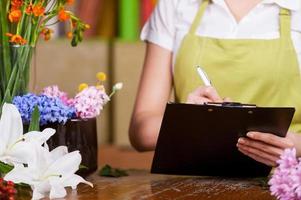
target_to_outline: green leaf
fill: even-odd
[[[14,67],[14,68],[9,79],[7,86],[5,90],[4,97],[3,96],[3,101],[1,103],[3,104],[5,102],[10,103],[12,101],[12,97],[11,93],[14,82],[15,84],[16,78],[15,80],[16,76],[16,75],[18,72],[19,71],[17,67]]]
[[[0,174],[6,174],[12,170],[13,168],[13,166],[6,164],[0,161]]]
[[[112,168],[110,165],[106,165],[99,171],[99,175],[101,176],[108,177],[119,177],[128,176],[128,173],[124,170]]]
[[[12,99],[12,98],[8,90],[7,89],[6,94],[3,99],[1,103],[1,109],[4,104],[5,103],[11,103]]]
[[[9,51],[10,51],[9,47],[9,43],[8,38],[5,34],[9,32],[8,25],[7,14],[6,16],[8,5],[8,1],[1,0],[0,3],[0,19],[1,33],[0,31],[1,37],[1,43],[3,52],[3,58],[2,56],[4,66],[5,78],[5,82],[7,82],[11,74],[11,68],[10,55]]]
[[[35,106],[34,111],[32,113],[30,125],[28,130],[29,132],[32,131],[39,131],[40,129],[39,123],[40,119],[40,113],[38,107],[39,106]]]
[[[15,183],[15,188],[17,191],[17,195],[15,199],[19,199],[18,197],[20,197],[20,199],[27,199],[31,199],[32,193],[31,186],[27,184],[21,183]]]
[[[78,37],[76,34],[72,39],[71,43],[72,47],[76,47],[79,41],[78,42]]]
[[[90,169],[88,167],[84,165],[80,165],[79,168],[79,170],[86,169]]]

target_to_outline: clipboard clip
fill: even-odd
[[[219,103],[215,102],[206,102],[208,103],[204,103],[204,105],[214,106],[229,107],[242,107],[251,108],[255,108],[258,107],[254,104],[244,104],[237,102],[223,102]]]

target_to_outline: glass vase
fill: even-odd
[[[22,46],[18,45],[13,45],[6,47],[0,46],[0,79],[0,102],[11,102],[13,97],[17,95],[21,95],[28,92],[28,87],[30,75],[30,70],[33,56],[35,48],[31,46],[25,45]]]

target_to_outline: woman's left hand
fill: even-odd
[[[280,159],[280,156],[286,148],[292,148],[295,146],[292,138],[294,134],[289,132],[285,138],[276,136],[272,134],[267,133],[255,132],[249,132],[245,138],[241,138],[238,140],[237,147],[238,147],[239,151],[248,156],[259,162],[263,163],[270,166],[277,166],[277,162],[276,161]]]

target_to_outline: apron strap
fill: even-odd
[[[197,15],[196,15],[192,24],[189,31],[190,34],[195,34],[198,27],[200,23],[204,13],[208,5],[210,0],[203,0],[197,13]]]
[[[280,37],[284,39],[288,37],[290,38],[291,32],[291,14],[289,10],[284,8],[281,8],[280,11],[279,15],[280,17]]]
[[[291,14],[289,10],[284,8],[281,8],[280,11],[279,16],[280,14],[280,36],[281,38],[285,38],[290,37],[291,33]],[[198,27],[200,23],[206,9],[210,1],[211,0],[203,0],[191,26],[189,32],[191,34],[195,34]]]

